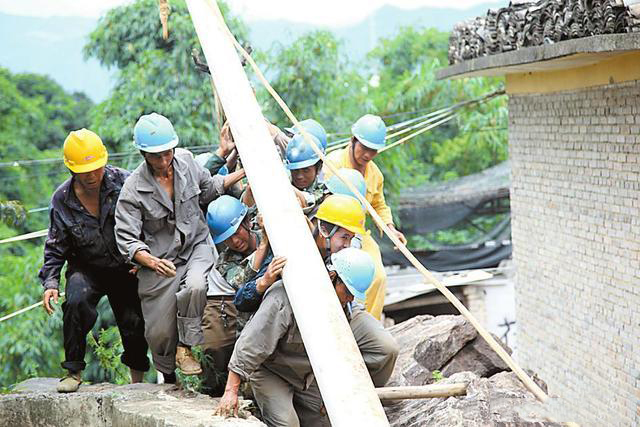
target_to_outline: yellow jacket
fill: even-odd
[[[364,176],[367,188],[366,197],[367,200],[386,224],[394,223],[391,210],[386,203],[383,191],[384,181],[384,177],[380,170],[374,162],[370,160],[366,167]],[[355,169],[351,162],[349,154],[349,145],[346,148],[334,151],[327,156],[328,161],[331,161],[336,169],[344,168]],[[323,167],[324,179],[328,180],[333,174],[326,165]]]

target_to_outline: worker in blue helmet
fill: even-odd
[[[139,293],[146,326],[145,335],[157,370],[162,373],[166,382],[175,382],[176,364],[185,375],[201,374],[201,367],[191,352],[191,347],[202,343],[201,319],[206,302],[206,275],[214,262],[209,240],[209,232],[200,205],[205,205],[222,194],[245,175],[241,170],[225,176],[213,176],[197,164],[190,152],[178,148],[179,138],[169,119],[157,113],[140,116],[134,128],[134,146],[140,150],[144,160],[125,181],[115,211],[115,231],[118,248],[128,262],[138,265]]]
[[[402,243],[406,244],[406,238],[400,231],[395,228],[391,211],[385,200],[384,191],[384,178],[380,170],[373,160],[385,146],[386,138],[386,127],[384,121],[378,115],[366,114],[356,121],[352,127],[352,137],[349,145],[344,149],[334,151],[328,155],[328,160],[336,169],[345,168],[357,170],[364,177],[367,189],[366,198],[376,212]],[[363,236],[362,248],[372,256],[376,264],[376,277],[368,292],[366,304],[367,310],[375,317],[380,319],[384,302],[386,287],[386,277],[379,248],[372,236]],[[325,166],[324,171],[325,180],[330,180],[334,172]]]
[[[313,119],[307,119],[299,122],[299,126],[297,125],[289,128],[285,128],[285,131],[288,132],[291,137],[298,134],[301,134],[301,128],[305,130],[308,133],[317,138],[321,145],[323,153],[326,151],[327,145],[327,134],[324,128],[320,123]]]
[[[228,195],[224,195],[209,203],[207,210],[206,219],[213,242],[218,246],[214,248],[214,266],[207,275],[207,301],[203,316],[203,326],[204,342],[202,346],[206,361],[211,363],[204,363],[203,391],[217,398],[222,395],[226,381],[227,367],[236,339],[237,333],[249,317],[246,313],[239,313],[233,303],[236,292],[240,285],[253,278],[266,256],[271,256],[265,231],[253,231],[252,223],[255,216],[255,209],[250,209],[239,200]]]
[[[266,292],[260,306],[237,340],[228,366],[229,372],[225,392],[215,413],[223,416],[237,414],[239,388],[242,381],[249,382],[265,423],[271,426],[326,426],[330,425],[310,362],[306,353],[295,318],[282,281],[278,280]],[[338,299],[349,321],[350,315],[348,307],[356,295],[361,296],[369,286],[375,270],[372,260],[360,250],[353,249],[341,256],[339,252],[334,255],[334,263],[329,272]]]
[[[317,208],[324,198],[329,194],[326,186],[319,178],[319,174],[322,169],[322,162],[317,154],[301,134],[296,134],[289,143],[286,151],[285,166],[290,171],[292,183],[296,190],[300,192],[305,201],[304,213],[310,215],[317,210]],[[314,135],[308,135],[312,142],[319,148],[321,143]]]

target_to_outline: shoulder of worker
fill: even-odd
[[[131,174],[129,171],[121,168],[110,165],[105,166],[105,174],[104,178],[108,180],[108,184],[120,189],[123,185],[126,180]]]
[[[178,167],[186,167],[188,170],[196,166],[200,167],[195,160],[193,153],[188,150],[181,148],[176,148],[174,152],[174,160],[178,165]]]
[[[51,198],[50,208],[56,210],[54,209],[59,209],[65,204],[65,200],[67,199],[69,191],[71,191],[71,184],[72,178],[69,178],[61,184],[58,187],[54,192]]]
[[[367,178],[372,177],[382,181],[384,180],[384,176],[381,171],[380,169],[373,160],[369,162],[369,164],[367,174]]]
[[[335,164],[337,164],[342,163],[342,159],[346,150],[348,150],[348,147],[341,149],[332,151],[326,155],[326,159],[330,161]]]

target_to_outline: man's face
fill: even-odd
[[[350,302],[354,301],[354,297],[340,278],[337,278],[337,283],[335,286],[335,290],[341,305],[343,306]]]
[[[102,167],[95,170],[89,172],[81,173],[74,173],[74,178],[77,183],[85,190],[90,191],[94,191],[100,188],[105,171],[105,167]]]
[[[365,146],[356,139],[353,139],[353,159],[357,166],[363,167],[377,155],[378,151],[369,148]]]
[[[318,169],[315,164],[304,168],[296,169],[291,171],[292,181],[293,185],[299,190],[303,190],[309,187],[315,180],[317,175]]]
[[[171,165],[174,155],[174,149],[170,149],[157,153],[149,153],[145,152],[143,155],[147,163],[155,173],[164,173],[168,170]]]
[[[250,234],[248,229],[243,224],[237,229],[235,233],[224,241],[224,244],[230,249],[235,252],[243,254],[247,254],[251,252],[250,239]]]
[[[350,247],[351,241],[355,235],[355,234],[343,228],[339,228],[330,239],[330,253],[332,254],[336,253],[345,248]]]

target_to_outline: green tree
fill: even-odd
[[[366,86],[366,82],[341,51],[342,45],[330,31],[315,31],[303,35],[287,46],[276,44],[264,58],[266,74],[274,88],[287,103],[298,119],[315,118],[330,132],[346,132],[352,122],[356,120],[362,109],[367,109],[367,98],[363,90]],[[258,92],[263,103],[263,110],[268,118],[280,126],[290,126],[290,121],[261,86]]]
[[[110,10],[99,22],[84,49],[85,56],[97,58],[103,65],[118,68],[116,84],[109,98],[92,110],[91,117],[92,127],[105,141],[112,150],[130,149],[134,124],[141,115],[156,112],[163,114],[171,120],[184,146],[203,145],[212,143],[217,125],[213,119],[213,95],[209,77],[195,68],[191,56],[192,49],[201,50],[185,1],[172,1],[169,19],[169,38],[165,41],[162,37],[161,23],[158,17],[157,0],[139,0],[131,4]],[[246,41],[247,29],[241,21],[230,14],[225,3],[219,3],[228,25],[237,38]]]
[[[447,64],[448,34],[432,29],[420,29],[407,27],[401,29],[396,36],[381,40],[379,44],[368,56],[373,63],[371,74],[380,83],[368,90],[377,112],[384,116],[391,115],[386,119],[387,125],[408,119],[495,91],[502,85],[501,79],[471,79],[438,81],[435,76],[437,70]],[[385,175],[387,195],[391,200],[403,186],[414,186],[426,181],[436,181],[458,177],[479,171],[503,161],[506,157],[507,138],[502,128],[506,126],[506,101],[505,97],[462,110],[457,118],[419,136],[401,146],[381,154],[376,160]]]

